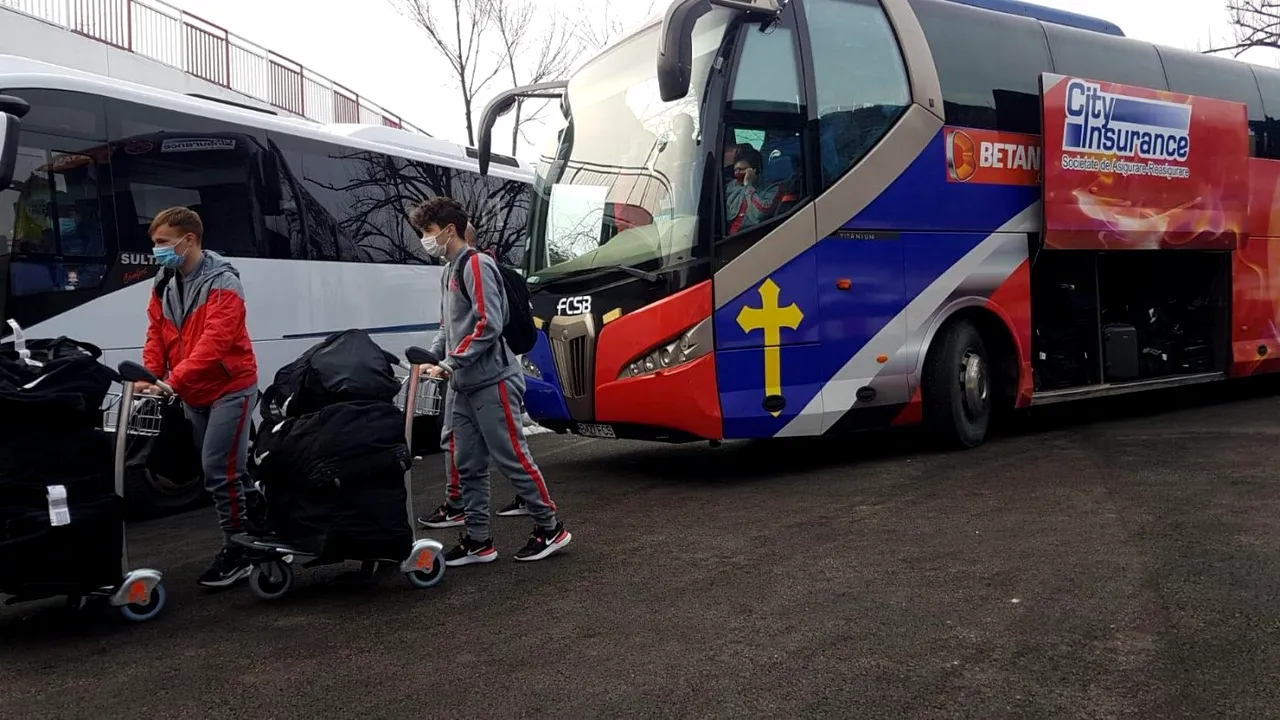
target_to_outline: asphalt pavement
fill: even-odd
[[[1280,705],[1280,396],[1273,382],[1162,395],[1151,410],[1134,410],[1138,397],[1016,416],[1004,434],[972,452],[933,453],[918,433],[876,433],[850,439],[671,446],[540,435],[531,441],[575,541],[561,557],[526,565],[510,560],[532,525],[527,519],[495,518],[500,561],[490,565],[449,570],[440,587],[418,591],[394,574],[369,591],[326,586],[339,569],[299,570],[297,592],[276,604],[258,601],[245,586],[215,594],[194,585],[217,541],[211,509],[130,526],[134,563],[164,569],[171,602],[163,617],[143,626],[31,604],[0,609],[0,718],[172,718],[815,717],[1275,717]],[[421,464],[417,501],[423,511],[440,499],[442,476],[437,455]],[[505,501],[512,491],[495,473],[496,500]]]

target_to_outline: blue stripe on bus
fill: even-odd
[[[423,332],[439,330],[439,323],[427,323],[425,324],[417,324],[362,328],[357,328],[369,334],[402,333]],[[323,331],[282,335],[282,339],[295,339],[324,338],[344,330],[327,330]]]

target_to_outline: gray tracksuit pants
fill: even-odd
[[[209,407],[199,408],[184,405],[185,415],[192,424],[197,445],[201,450],[205,487],[213,496],[220,525],[226,537],[246,530],[250,496],[259,493],[246,471],[251,417],[258,401],[258,387],[254,385],[247,389],[221,397]]]
[[[457,393],[453,405],[451,422],[453,447],[465,508],[467,534],[474,540],[482,542],[491,539],[489,465],[491,459],[511,482],[527,506],[536,524],[548,531],[557,525],[556,508],[540,470],[532,458],[525,440],[522,418],[524,413],[523,398],[525,387],[523,376],[517,375],[483,388]]]

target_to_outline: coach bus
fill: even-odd
[[[526,276],[543,336],[529,358],[528,407],[536,422],[564,433],[676,441],[818,435],[922,422],[952,447],[982,444],[994,414],[1013,408],[1259,374],[1279,369],[1280,258],[1279,247],[1280,71],[1129,39],[1111,23],[1002,0],[678,0],[658,19],[604,50],[567,80],[511,90],[494,99],[481,117],[481,172],[492,125],[519,97],[559,97],[560,119],[537,164]]]
[[[263,388],[277,369],[332,332],[361,327],[391,352],[429,339],[438,322],[439,268],[424,252],[406,217],[413,203],[440,193],[460,199],[474,217],[482,247],[510,264],[520,264],[532,194],[532,171],[507,157],[488,178],[478,175],[474,150],[396,129],[361,125],[324,125],[141,86],[23,59],[0,56],[0,105],[8,108],[0,191],[0,338],[10,333],[2,321],[12,319],[31,337],[67,336],[101,346],[107,363],[139,358],[145,332],[147,298],[156,269],[146,229],[158,210],[179,204],[199,211],[205,226],[204,247],[233,259],[247,294],[248,328],[254,343]],[[197,478],[162,478],[141,472],[131,480],[130,505],[160,509],[184,507],[200,496]]]

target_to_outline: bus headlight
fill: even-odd
[[[520,360],[524,374],[535,379],[542,380],[542,374],[535,364],[530,361],[527,356],[520,356]]]
[[[680,366],[709,353],[713,348],[712,323],[711,318],[706,318],[673,340],[651,349],[630,361],[619,374],[618,379],[637,377]]]

